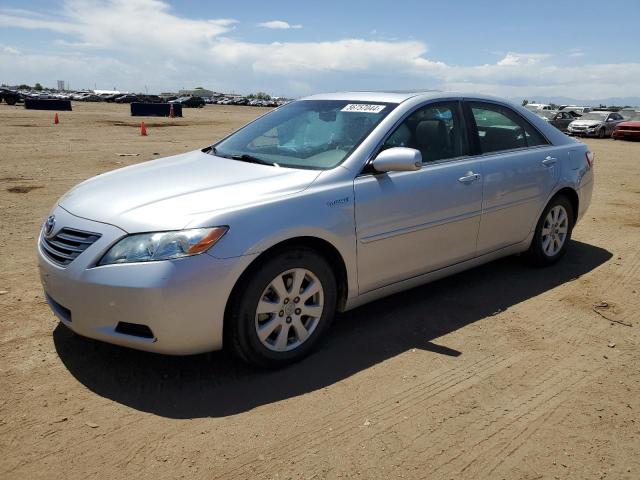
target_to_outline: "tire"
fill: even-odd
[[[551,199],[551,200],[545,208],[537,224],[532,242],[526,254],[526,256],[530,263],[539,267],[544,267],[552,265],[559,261],[566,252],[571,236],[574,223],[574,210],[570,201],[563,195],[559,195]],[[562,220],[556,222],[560,225],[556,228],[551,221],[551,229],[549,224],[553,217],[552,211],[557,212],[564,211],[564,217],[558,217]],[[554,236],[560,244],[558,249],[558,243],[555,243]],[[560,233],[564,230],[564,234]],[[552,247],[551,242],[554,242]]]
[[[606,134],[606,129],[607,128],[603,127],[598,131],[598,138],[603,139],[605,138]]]
[[[225,320],[226,340],[236,354],[249,364],[263,368],[277,368],[299,361],[314,350],[329,327],[335,313],[337,298],[337,288],[335,275],[327,261],[314,250],[303,247],[294,247],[286,250],[280,250],[251,269],[241,280],[234,290]],[[301,286],[295,293],[294,282]],[[259,306],[264,313],[258,313]]]

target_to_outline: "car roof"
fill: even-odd
[[[299,100],[343,100],[394,103],[401,103],[411,98],[420,97],[424,100],[432,100],[454,98],[469,98],[494,101],[505,102],[505,99],[482,94],[432,90],[397,90],[375,91],[351,91],[317,94],[302,98]]]

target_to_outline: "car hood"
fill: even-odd
[[[207,214],[262,202],[296,193],[308,187],[321,172],[314,170],[295,169],[255,164],[218,157],[199,151],[187,153],[130,166],[94,177],[76,186],[60,199],[59,205],[70,213],[83,218],[114,225],[130,233],[147,231],[184,229],[196,217],[200,219]]]
[[[640,127],[640,121],[634,120],[632,121],[624,121],[618,124],[618,126],[625,127]]]
[[[575,126],[591,127],[600,125],[604,123],[603,121],[593,120],[573,120],[570,125]]]

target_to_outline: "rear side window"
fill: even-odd
[[[382,148],[403,147],[413,148],[419,150],[425,163],[455,158],[468,155],[466,133],[459,102],[444,102],[435,104],[430,104],[415,111],[387,138]]]
[[[525,119],[509,108],[499,105],[480,102],[471,102],[469,106],[477,128],[477,139],[482,153],[487,153],[518,149],[549,144],[545,138],[531,125]]]

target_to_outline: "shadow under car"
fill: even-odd
[[[441,280],[388,297],[337,316],[324,342],[317,351],[303,361],[277,371],[264,371],[253,369],[225,352],[182,357],[168,356],[133,350],[76,336],[63,325],[58,325],[53,334],[55,347],[62,362],[75,378],[95,393],[135,409],[170,418],[220,417],[240,413],[256,407],[321,389],[412,348],[424,349],[441,355],[456,356],[465,354],[433,342],[437,338],[582,276],[608,261],[613,256],[607,250],[573,240],[565,257],[553,267],[542,269],[528,267],[516,257],[508,257]]]

